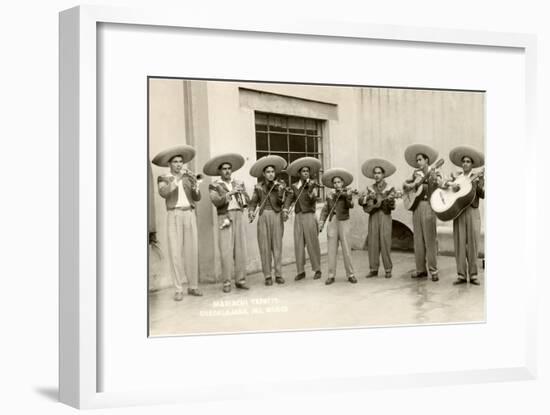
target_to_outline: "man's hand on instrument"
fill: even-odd
[[[478,177],[477,182],[477,186],[482,190],[484,190],[484,178],[485,177],[482,176]]]
[[[285,223],[288,219],[289,218],[289,214],[287,209],[283,209],[282,214],[282,218]]]
[[[410,191],[414,189],[415,187],[414,183],[405,182],[403,185],[403,189],[407,191]]]

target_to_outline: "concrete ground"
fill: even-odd
[[[261,273],[248,275],[248,281],[251,289],[247,291],[234,289],[229,293],[223,293],[221,284],[202,285],[203,297],[184,296],[182,301],[174,302],[172,289],[166,289],[149,294],[150,335],[155,336],[252,331],[270,331],[323,328],[380,326],[485,321],[484,273],[479,263],[481,286],[462,285],[458,286],[451,285],[456,276],[454,256],[439,256],[440,280],[434,283],[429,278],[418,281],[410,278],[410,274],[414,269],[414,257],[413,253],[393,252],[392,257],[394,263],[393,278],[385,279],[381,268],[379,277],[369,279],[363,278],[368,272],[367,251],[353,251],[352,256],[358,283],[350,284],[345,277],[341,255],[339,256],[336,282],[328,287],[324,284],[327,269],[326,256],[322,258],[323,278],[315,281],[306,263],[307,278],[298,282],[293,281],[296,272],[294,263],[283,267],[284,285],[265,286]]]

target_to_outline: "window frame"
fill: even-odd
[[[321,166],[314,178],[320,183],[322,175],[324,172],[324,161],[325,157],[324,146],[324,136],[326,120],[315,118],[261,111],[254,110],[254,116],[255,142],[256,148],[255,150],[257,159],[263,156],[270,155],[279,155],[286,159],[288,164],[299,158],[308,156],[317,158],[321,162]],[[282,150],[272,149],[271,140],[271,135],[282,135],[286,136],[286,150]],[[290,146],[291,136],[298,136],[304,138],[304,151],[291,151]],[[285,131],[275,131],[271,129],[270,117],[276,117],[284,120],[285,127],[281,127]],[[303,128],[302,132],[290,131],[295,129],[291,129],[290,122],[293,119],[303,120]],[[291,176],[285,172],[279,175],[285,182],[289,186],[297,182],[300,178]],[[258,134],[266,134],[266,149],[262,148],[258,149]],[[317,202],[323,202],[325,195],[324,188],[320,188],[318,193]],[[309,141],[309,137],[315,141],[314,151],[308,151]],[[265,117],[265,123],[258,123],[259,116]],[[308,129],[308,122],[313,122],[314,130]],[[258,129],[258,125],[265,126],[265,129]],[[262,177],[257,179],[259,183],[263,181]],[[291,155],[301,155],[292,159]],[[314,131],[316,134],[308,134],[309,131]]]

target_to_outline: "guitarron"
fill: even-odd
[[[471,172],[467,175],[461,174],[451,183],[459,186],[459,190],[455,191],[450,187],[446,189],[436,189],[433,193],[430,199],[430,204],[436,215],[440,220],[445,221],[453,220],[461,214],[463,210],[467,208],[474,200],[476,192],[476,188],[471,184],[485,173],[482,168],[479,172]]]

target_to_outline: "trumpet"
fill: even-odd
[[[184,175],[191,179],[192,182],[194,186],[199,187],[202,182],[204,178],[203,174],[199,173],[196,174],[191,171],[192,170],[186,169],[183,171],[183,175]]]
[[[241,207],[247,207],[247,204],[246,199],[243,194],[245,190],[245,188],[244,181],[238,181],[237,183],[236,181],[236,186],[234,189],[234,196]]]

